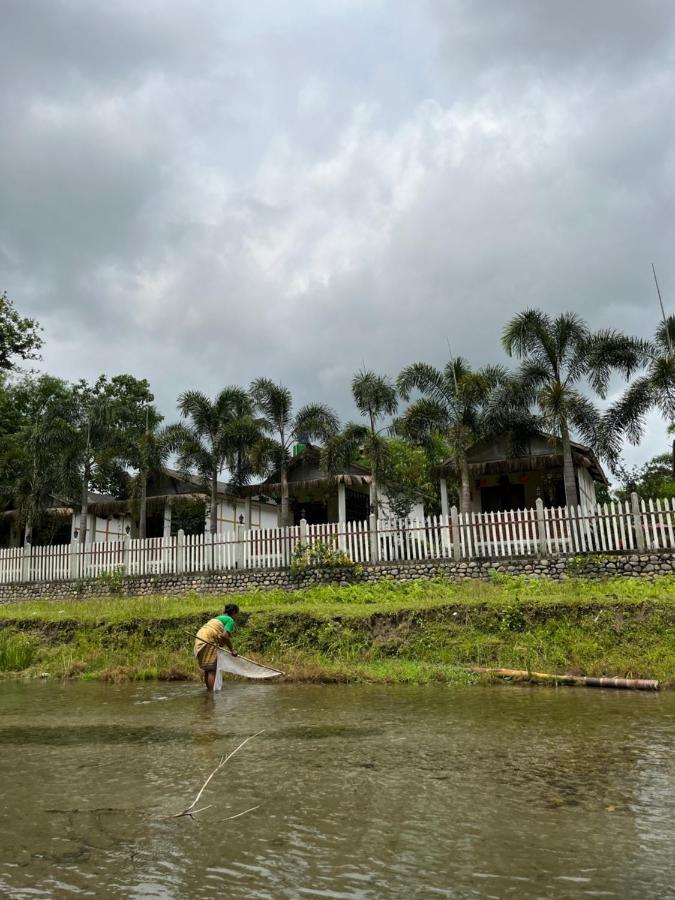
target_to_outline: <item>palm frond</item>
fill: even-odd
[[[293,434],[296,439],[303,437],[309,440],[313,439],[324,441],[338,432],[340,427],[339,417],[330,407],[322,404],[314,403],[305,405],[297,412],[293,425]]]
[[[268,378],[258,378],[251,383],[250,393],[256,406],[267,420],[270,428],[279,431],[287,431],[290,421],[292,406],[292,396],[290,390],[282,385],[277,384]]]
[[[365,416],[370,416],[375,419],[394,414],[398,407],[398,401],[396,388],[392,380],[387,376],[379,375],[371,370],[361,370],[355,374],[352,380],[352,394],[357,407],[360,413]]]
[[[441,402],[447,402],[448,395],[454,393],[454,388],[450,384],[447,373],[443,373],[430,364],[420,362],[409,365],[402,370],[398,377],[397,382],[398,391],[404,400],[408,401],[414,389],[429,398]]]

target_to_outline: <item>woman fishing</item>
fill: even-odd
[[[207,691],[213,691],[216,674],[218,647],[226,647],[234,657],[238,655],[232,644],[231,637],[240,612],[238,605],[234,604],[229,604],[225,606],[223,614],[213,618],[200,628],[197,634],[194,646],[194,655],[204,674],[204,681]]]

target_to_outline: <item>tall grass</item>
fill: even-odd
[[[19,633],[4,630],[0,635],[0,672],[18,672],[26,669],[32,664],[36,651],[36,643],[26,636]]]

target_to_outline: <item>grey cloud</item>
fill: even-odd
[[[8,5],[0,45],[4,73],[0,110],[9,126],[0,150],[0,286],[48,329],[44,366],[71,379],[127,369],[149,378],[167,416],[173,416],[175,396],[188,385],[210,390],[266,374],[290,384],[300,401],[323,397],[350,418],[349,380],[361,363],[392,373],[418,357],[441,363],[451,348],[479,364],[501,358],[499,335],[505,319],[527,305],[577,310],[596,327],[612,325],[645,335],[653,331],[657,313],[648,263],[655,260],[667,298],[675,293],[673,242],[673,55],[675,14],[668,3],[480,3],[329,2],[318,4],[172,2],[105,4],[64,1]],[[665,430],[655,420],[640,455],[657,451]]]

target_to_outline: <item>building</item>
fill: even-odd
[[[476,513],[533,508],[539,498],[546,507],[566,506],[563,472],[562,444],[559,438],[542,433],[532,436],[520,454],[514,455],[507,435],[476,443],[467,453],[469,473],[471,478],[471,510]],[[607,478],[594,452],[582,444],[572,442],[572,455],[580,504],[587,509],[596,504],[595,483],[609,484]],[[448,513],[447,476],[455,471],[453,462],[449,460],[436,469],[441,479],[441,495],[444,515]]]
[[[287,472],[289,493],[290,525],[297,525],[303,518],[310,524],[357,522],[368,520],[372,505],[372,482],[371,471],[368,467],[358,464],[349,464],[339,474],[329,475],[321,468],[320,447],[308,444],[301,447],[289,462]],[[279,499],[281,495],[280,473],[277,471],[260,484],[246,486],[242,491],[242,495],[260,493]],[[388,519],[391,515],[387,493],[378,487],[379,517]],[[425,515],[421,496],[409,513],[409,517],[422,519]]]
[[[188,532],[199,533],[208,528],[210,495],[205,491],[199,478],[166,468],[160,476],[151,478],[148,483],[146,534],[147,538],[171,536],[189,520]],[[108,495],[90,493],[88,505],[87,541],[114,541],[138,535],[138,508],[132,499],[121,499]],[[276,527],[278,522],[278,506],[271,498],[256,495],[245,498],[235,495],[226,483],[218,482],[217,532],[232,531],[237,523],[253,529]],[[79,539],[80,509],[65,500],[55,496],[45,518],[47,524],[36,538],[35,543],[65,544]],[[23,532],[16,509],[0,513],[0,546],[20,546],[23,541]]]

